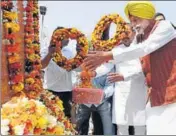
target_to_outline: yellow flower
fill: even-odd
[[[55,129],[55,134],[60,135],[64,135],[64,131],[63,127],[59,126],[56,126]]]
[[[15,54],[8,57],[9,64],[10,63],[11,64],[17,62],[21,61],[20,60],[20,58],[19,54]]]
[[[28,84],[32,84],[36,81],[32,78],[28,78],[24,81]]]
[[[37,116],[34,114],[33,114],[29,116],[29,119],[32,120],[32,126],[36,126],[38,121],[37,120]]]
[[[46,117],[40,117],[37,122],[37,128],[47,129],[46,128],[49,122],[48,121]]]
[[[29,39],[25,39],[26,44],[32,44],[32,39],[28,38]]]
[[[33,13],[38,14],[38,9],[34,9],[33,12]]]
[[[39,44],[32,44],[32,46],[37,47],[39,47]]]
[[[3,18],[6,18],[12,20],[16,20],[17,18],[17,13],[15,12],[11,12],[4,10],[3,13]]]
[[[46,107],[42,106],[38,106],[37,109],[36,114],[37,116],[41,116],[47,113],[47,111]]]
[[[61,100],[58,100],[56,104],[57,104],[59,108],[63,111],[64,110],[63,103]]]
[[[20,26],[16,23],[10,22],[6,22],[5,24],[4,22],[4,27],[7,29],[11,28],[12,30],[12,32],[18,32],[20,30]]]
[[[3,109],[1,109],[1,117],[2,115],[6,116],[7,114],[7,116],[13,112],[13,109],[10,107],[3,107]]]
[[[20,117],[22,121],[26,122],[26,121],[29,117],[29,115],[25,113],[23,113],[23,115],[22,113]]]
[[[32,61],[37,60],[35,59],[40,59],[40,56],[37,54],[29,54],[29,56],[27,58]]]
[[[20,82],[18,84],[12,85],[12,90],[16,92],[19,92],[23,90],[24,88],[24,84]]]

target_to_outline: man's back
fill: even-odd
[[[55,62],[51,60],[45,70],[44,79],[44,88],[47,89],[52,90],[57,92],[58,91],[60,92],[71,91],[72,89],[71,72],[69,72],[62,68],[58,66]]]

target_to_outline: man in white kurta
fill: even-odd
[[[147,96],[147,87],[145,83],[145,78],[142,69],[141,64],[139,59],[134,59],[136,60],[127,61],[116,64],[116,71],[108,76],[109,81],[111,82],[115,82],[115,90],[113,98],[113,115],[112,113],[113,119],[113,123],[117,124],[118,128],[118,130],[117,134],[120,135],[129,135],[129,126],[133,126],[134,128],[134,134],[137,135],[145,135],[145,127],[146,123],[145,116],[145,108]],[[132,29],[132,33],[129,37],[122,40],[122,44],[114,48],[113,50],[118,52],[119,51],[123,50],[129,47],[132,42],[136,42],[136,39],[134,39],[135,35],[135,33]],[[119,77],[123,77],[120,80]]]
[[[141,64],[139,59],[128,61],[127,61],[116,64],[116,73],[113,74],[122,75],[124,79],[124,80],[115,83],[115,89],[113,99],[113,113],[112,111],[113,120],[112,118],[113,123],[117,124],[118,126],[118,135],[129,135],[128,128],[129,130],[129,126],[134,126],[134,134],[137,135],[145,135],[145,127],[146,123],[145,118],[145,108],[147,96],[147,88],[145,82],[145,78],[142,69]],[[117,47],[114,50],[118,51],[123,50],[128,47],[122,44]]]
[[[93,70],[102,63],[109,60],[114,59],[117,63],[125,61],[127,61],[139,58],[139,57],[143,57],[156,51],[163,47],[168,43],[175,38],[176,38],[176,33],[173,27],[170,23],[169,21],[160,21],[157,26],[155,30],[148,36],[146,40],[141,43],[137,44],[136,46],[132,46],[132,45],[124,50],[120,51],[104,52],[101,53],[99,52],[92,54],[90,54],[88,58],[85,61],[85,65],[88,69]],[[147,116],[146,122],[147,128],[147,135],[159,135],[163,134],[165,135],[169,134],[176,135],[176,128],[175,130],[176,122],[176,104],[174,101],[170,104],[151,107],[150,100],[147,106],[146,110]],[[130,20],[134,27],[138,25],[140,25],[142,29],[146,29],[150,24],[150,23],[154,23],[154,21],[155,9],[152,3],[148,1],[131,1],[127,4],[126,9],[126,14],[128,14],[128,18],[130,15]]]

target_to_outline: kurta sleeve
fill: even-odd
[[[135,60],[138,61],[138,64],[133,68],[125,73],[123,73],[124,80],[126,81],[137,78],[138,77],[142,75],[140,74],[144,74],[143,73],[140,61],[139,59]]]
[[[111,71],[114,66],[114,64],[110,63],[105,63],[103,64],[99,67],[96,69],[96,77],[99,77],[107,74]]]
[[[116,62],[117,63],[123,61],[127,61],[135,59],[146,56],[147,55],[153,52],[162,47],[176,37],[176,33],[174,29],[170,23],[171,22],[165,21],[161,21],[158,25],[158,26],[152,34],[150,34],[150,35],[147,40],[146,40],[142,43],[136,45],[132,45],[129,47],[125,49],[120,51],[112,50],[113,58]],[[134,44],[136,43],[131,43]]]

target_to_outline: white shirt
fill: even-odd
[[[115,85],[115,89],[113,99],[113,115],[112,119],[113,123],[120,125],[145,125],[145,109],[147,94],[147,88],[145,84],[145,78],[143,73],[141,64],[139,58],[134,60],[122,62],[116,64],[116,73],[120,74],[124,76],[125,81],[116,82]],[[120,45],[112,49],[116,52],[120,52],[130,47],[127,47],[123,45]]]
[[[169,21],[162,20],[164,21],[160,21],[157,27],[153,32],[153,33],[149,35],[148,39],[141,43],[140,43],[136,46],[131,45],[130,47],[123,50],[119,51],[112,50],[113,55],[113,59],[117,62],[116,63],[123,61],[128,61],[133,59],[137,59],[138,58],[143,57],[155,51],[165,45],[173,39],[176,38],[176,34],[175,30]],[[135,44],[134,42],[133,44]]]
[[[60,67],[52,60],[51,59],[48,65],[44,70],[45,74],[44,75],[44,81],[43,85],[44,89],[52,90],[53,91],[58,92],[62,92],[71,91],[72,89],[72,73],[71,71],[69,72],[66,70]],[[73,58],[76,52],[72,52],[72,46],[66,46],[68,47],[64,47],[62,50],[63,55],[68,59],[71,58]],[[48,46],[47,42],[44,42],[40,45],[42,45],[41,50],[41,57],[42,59],[47,55],[48,51]],[[46,39],[45,41],[47,41]]]

